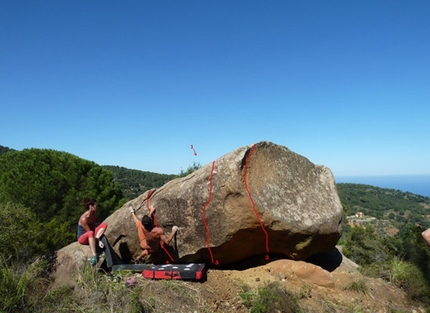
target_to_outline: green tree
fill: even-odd
[[[423,274],[426,279],[430,284],[430,249],[426,242],[423,239],[421,234],[424,230],[423,227],[415,225],[403,228],[396,237],[398,237],[401,243],[401,247],[399,250],[398,255],[404,258],[404,260],[408,261],[418,267]]]
[[[201,168],[201,167],[200,163],[194,161],[192,165],[188,167],[186,171],[181,170],[179,177],[184,177],[188,175]]]
[[[71,231],[70,222],[59,223],[54,217],[49,223],[41,223],[34,212],[20,204],[10,203],[0,203],[0,254],[5,260],[17,260],[21,263],[31,262],[35,256],[46,254],[56,250],[72,242],[75,238],[75,232]]]
[[[122,198],[122,192],[118,183],[113,181],[112,174],[93,162],[82,159],[68,153],[44,149],[26,149],[22,151],[11,151],[0,155],[0,198],[5,202],[19,203],[31,209],[43,223],[48,223],[54,218],[60,223],[69,222],[75,224],[83,209],[80,205],[80,200],[86,196],[95,198],[99,202],[98,218],[103,219],[112,213]]]
[[[353,227],[347,236],[343,252],[345,256],[351,259],[358,264],[362,266],[370,265],[371,263],[378,262],[383,262],[389,259],[389,254],[385,247],[381,241],[379,236],[376,234],[375,229],[371,224],[367,224],[366,227]]]
[[[14,151],[14,150],[7,147],[3,146],[0,145],[0,154],[6,153],[6,152],[10,151]]]
[[[8,203],[0,204],[0,254],[5,260],[16,259],[27,259],[39,250],[38,245],[34,240],[38,235],[41,230],[39,227],[39,221],[36,215],[29,209],[20,204]]]
[[[145,171],[123,168],[125,167],[103,165],[102,167],[108,170],[112,173],[114,180],[119,183],[124,195],[125,201],[133,199],[144,193],[146,191],[153,188],[158,188],[162,186],[169,181],[179,176],[176,175],[168,174],[161,174]]]

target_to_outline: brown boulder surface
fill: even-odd
[[[136,230],[128,206],[132,204],[139,218],[147,213],[150,206],[156,207],[156,223],[168,233],[173,225],[179,226],[179,230],[170,245],[153,254],[151,260],[155,263],[174,262],[178,263],[197,262],[219,265],[231,264],[253,256],[260,255],[270,259],[272,255],[280,255],[295,260],[304,260],[316,254],[332,251],[341,235],[343,223],[343,212],[332,173],[326,166],[314,164],[304,157],[293,152],[285,147],[268,142],[259,143],[237,149],[202,167],[188,176],[174,179],[158,189],[148,191],[123,206],[106,219],[109,226],[106,232],[106,236],[118,256],[127,263],[141,252]],[[64,247],[57,260],[73,258]],[[89,247],[78,247],[83,250]]]
[[[327,167],[313,164],[307,159],[282,146],[267,142],[261,142],[254,145],[241,148],[227,154],[187,176],[170,181],[161,188],[147,192],[130,202],[137,210],[138,217],[146,213],[150,204],[156,208],[156,221],[168,232],[173,225],[179,225],[173,248],[169,253],[179,262],[200,262],[226,264],[235,262],[254,255],[280,254],[295,260],[303,260],[312,255],[333,250],[342,232],[343,210],[337,192],[332,173]],[[126,250],[136,257],[140,250],[137,234],[130,215],[127,204],[107,219],[109,226],[107,234],[109,240],[120,255]],[[160,262],[167,255],[162,251],[153,257]]]

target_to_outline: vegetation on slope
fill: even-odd
[[[120,185],[126,201],[136,198],[148,190],[161,187],[166,183],[171,180],[178,177],[183,177],[193,172],[201,167],[200,163],[195,162],[184,171],[182,170],[178,175],[170,174],[162,174],[151,172],[132,169],[116,166],[104,165],[103,167],[111,172],[115,181],[117,181]]]
[[[130,200],[135,198],[142,194],[146,191],[154,188],[158,188],[162,186],[169,181],[179,176],[170,174],[161,174],[145,171],[124,168],[124,167],[105,165],[103,168],[110,171],[112,173],[114,181],[118,182],[121,188],[124,195],[125,200]]]
[[[22,151],[10,151],[0,154],[0,214],[3,218],[0,236],[8,236],[7,231],[18,232],[34,232],[39,230],[44,236],[35,236],[28,242],[39,247],[39,251],[49,252],[71,243],[76,235],[76,224],[84,209],[80,204],[81,200],[86,196],[95,198],[99,202],[98,217],[102,221],[115,210],[123,199],[123,195],[119,184],[113,181],[112,174],[93,162],[82,159],[68,153],[42,149],[26,149]],[[18,223],[23,216],[28,216],[27,220]],[[20,257],[20,255],[11,256],[7,254],[3,257]],[[15,214],[19,212],[29,212],[24,215]]]
[[[381,220],[389,220],[396,227],[402,227],[408,224],[419,224],[425,227],[430,227],[430,219],[426,216],[430,214],[430,198],[408,192],[403,192],[399,190],[382,188],[361,184],[339,183],[337,186],[339,196],[344,206],[346,206],[348,213],[353,214],[358,211],[362,212],[367,216],[371,216]]]
[[[347,215],[347,224],[341,241],[344,255],[360,265],[363,272],[370,276],[383,278],[393,282],[402,288],[406,290],[411,300],[430,304],[430,250],[420,234],[429,226],[430,198],[406,192],[360,184],[342,184],[337,185],[339,195]]]
[[[67,153],[52,150],[30,149],[19,151],[0,146],[0,311],[45,312],[55,311],[53,302],[70,311],[80,311],[84,295],[79,290],[89,292],[86,285],[91,283],[92,276],[82,281],[84,285],[72,290],[48,291],[50,266],[49,254],[75,240],[76,222],[83,209],[78,202],[87,195],[96,198],[100,204],[99,219],[105,218],[126,201],[136,197],[148,189],[160,187],[168,181],[179,176],[184,176],[199,168],[200,164],[194,164],[178,175],[167,175],[128,169],[115,166],[101,166]],[[366,275],[385,279],[398,285],[407,292],[411,300],[430,305],[430,257],[429,248],[422,239],[421,232],[429,226],[430,198],[395,190],[357,184],[337,184],[338,192],[346,213],[351,218],[346,220],[344,235],[339,242],[343,247],[344,254],[360,265]],[[127,293],[124,288],[115,289],[107,282],[105,305],[112,309],[121,297],[122,304],[137,312],[153,312],[153,303],[137,301],[135,293]],[[253,312],[268,312],[269,306],[258,306],[255,298],[247,304]],[[37,267],[28,265],[36,258],[46,260]],[[367,219],[354,218],[355,212],[362,212]],[[359,284],[350,287],[367,290],[366,286]],[[94,311],[90,303],[85,303],[86,311]],[[260,290],[263,296],[268,290]]]

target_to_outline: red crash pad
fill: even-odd
[[[172,280],[170,279],[183,280],[201,280],[204,278],[205,270],[205,263],[191,263],[189,264],[172,264],[156,265],[148,266],[148,268],[144,269],[142,273],[142,276],[149,279],[165,279]]]

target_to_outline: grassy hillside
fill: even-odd
[[[92,270],[82,274],[87,276],[77,288],[51,290],[49,284],[50,262],[44,262],[39,269],[29,265],[31,261],[40,257],[35,251],[41,251],[39,245],[45,245],[44,250],[54,251],[57,245],[47,245],[52,238],[63,238],[68,229],[59,224],[56,219],[44,224],[38,222],[35,207],[30,200],[26,206],[8,201],[0,204],[0,211],[3,222],[1,226],[0,247],[4,249],[6,242],[11,246],[9,254],[16,257],[3,258],[6,252],[0,254],[0,312],[58,312],[58,305],[68,312],[96,312],[100,309],[88,294],[94,293],[94,289],[101,288],[98,296],[103,295],[104,312],[120,309],[130,312],[167,312],[160,305],[166,301],[155,301],[160,298],[156,288],[163,287],[168,299],[172,297],[171,308],[188,304],[187,283],[179,282],[175,285],[153,282],[132,289],[125,287],[123,278],[118,278],[118,283],[113,285],[112,278],[101,274],[94,288],[94,278]],[[371,277],[390,282],[405,292],[411,303],[421,303],[430,311],[430,250],[422,238],[421,232],[430,226],[430,198],[406,192],[359,184],[337,183],[339,196],[347,216],[344,234],[339,242],[345,255],[361,266],[366,276],[354,288],[361,292],[375,288],[373,284],[365,282]],[[149,189],[158,188],[174,178],[186,175],[199,168],[200,164],[194,164],[184,172],[177,175],[170,175],[129,169],[117,166],[101,166],[90,163],[93,175],[99,173],[103,180],[97,178],[89,180],[96,183],[84,186],[84,193],[93,192],[95,196],[104,193],[99,190],[102,186],[118,185],[122,192],[115,200],[120,202],[135,198]],[[68,167],[53,171],[50,167],[30,166],[37,173],[33,175],[42,181],[34,186],[43,186],[61,173],[68,182],[74,177],[91,178],[88,174],[79,174],[78,170],[70,168],[69,164],[85,164],[89,162],[67,154],[53,151],[43,151],[51,157],[47,159],[49,165],[62,164]],[[247,312],[252,307],[251,312],[272,312],[264,306],[258,311],[259,299],[254,297],[271,291],[265,287],[251,291],[241,291],[243,303],[235,290],[229,301],[239,301],[237,305]],[[39,197],[50,203],[47,191],[55,190],[54,195],[61,194],[60,183],[53,188],[33,188],[29,191],[20,193],[32,198]],[[307,298],[303,299],[303,290],[310,294],[309,286],[304,285],[300,293],[293,295],[296,312],[300,312],[299,306],[305,305]],[[3,168],[17,152],[9,148],[0,146]],[[190,306],[190,311],[200,310],[201,303],[214,303],[202,297]],[[28,174],[29,168],[21,168],[25,162],[17,161],[15,174]],[[329,312],[365,312],[364,307],[359,310],[350,306]],[[32,165],[43,159],[34,148],[29,155],[35,160]],[[74,192],[74,188],[64,188],[67,199],[80,199],[82,195],[67,196],[68,191]],[[16,179],[4,179],[5,183],[17,183],[17,187],[24,185]],[[225,290],[226,280],[221,279],[218,286]],[[19,243],[21,250],[16,253],[12,243]],[[202,291],[192,288],[202,295],[207,285],[202,284]],[[212,311],[208,306],[204,312],[220,312],[226,310]],[[393,310],[389,312],[408,312],[412,310]],[[70,218],[74,225],[76,219],[68,212]],[[209,283],[215,283],[217,277],[213,276]],[[0,197],[7,190],[3,187],[0,191]],[[345,292],[345,299],[349,299],[350,294]],[[33,250],[31,244],[38,244]],[[227,274],[219,272],[220,277]],[[299,298],[304,304],[296,302]],[[25,253],[25,257],[17,257]],[[399,306],[393,303],[393,308]]]
[[[151,172],[132,169],[116,166],[110,166],[106,165],[102,167],[112,172],[114,180],[120,184],[126,201],[133,199],[148,190],[155,188],[159,188],[172,179],[185,176],[193,172],[202,166],[198,163],[195,162],[184,171],[182,170],[178,175],[170,174],[162,174]]]
[[[117,166],[107,166],[101,166],[108,170],[112,173],[114,180],[119,183],[123,192],[125,200],[129,200],[133,199],[137,197],[144,192],[153,188],[158,188],[162,186],[169,181],[179,176],[176,175],[165,174],[161,174],[145,171],[135,170]]]
[[[430,228],[430,198],[408,192],[403,192],[398,190],[382,188],[361,184],[337,183],[338,193],[347,215],[354,215],[358,212],[362,212],[366,217],[375,217],[374,224],[385,228],[392,227],[400,229],[406,226],[420,225],[425,228]]]

